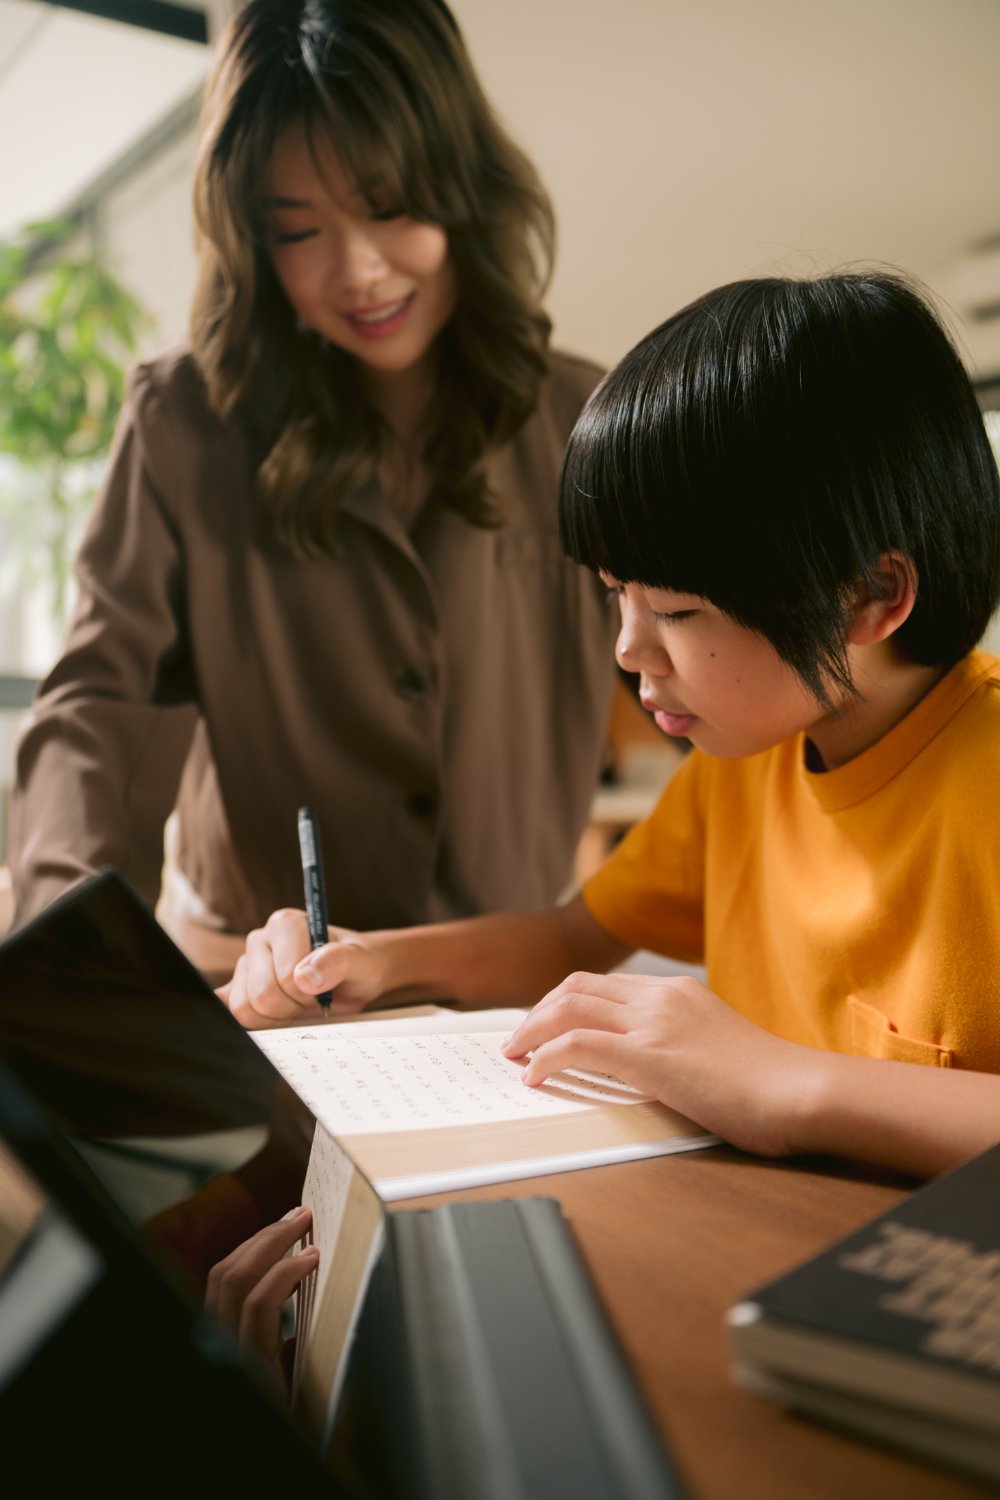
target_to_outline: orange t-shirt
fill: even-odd
[[[652,815],[629,834],[583,891],[588,909],[606,930],[633,946],[707,964],[709,986],[739,1012],[771,1032],[814,1048],[1000,1073],[1000,660],[977,649],[956,665],[900,723],[871,748],[842,767],[819,774],[806,770],[804,735],[746,759],[714,759],[695,750],[667,787]]]

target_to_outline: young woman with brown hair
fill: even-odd
[[[207,92],[195,192],[201,266],[189,347],[171,351],[134,372],[108,479],[79,557],[80,603],[64,655],[44,685],[20,753],[10,855],[22,921],[83,873],[113,863],[153,902],[159,891],[164,820],[178,803],[180,884],[203,919],[245,931],[301,897],[295,809],[310,802],[324,831],[331,921],[356,928],[395,926],[502,908],[541,909],[564,884],[595,782],[613,683],[614,620],[600,582],[561,556],[556,525],[557,480],[565,440],[600,371],[548,348],[550,325],[541,304],[554,244],[550,205],[532,165],[504,132],[481,91],[452,14],[437,0],[252,0],[227,30]]]

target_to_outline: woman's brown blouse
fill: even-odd
[[[255,521],[250,461],[241,435],[212,416],[190,355],[181,349],[138,368],[132,378],[108,477],[78,559],[80,602],[63,657],[45,681],[19,752],[10,855],[21,922],[79,877],[109,863],[121,869],[151,904],[159,892],[165,818],[180,806],[180,866],[204,901],[238,931],[260,924],[274,907],[303,904],[295,810],[310,803],[321,821],[331,923],[363,928],[401,925],[503,908],[538,909],[552,902],[565,882],[597,777],[613,685],[616,616],[598,579],[562,557],[557,536],[557,479],[568,433],[601,372],[587,362],[557,354],[536,414],[492,464],[492,488],[508,502],[510,521],[498,531],[480,529],[431,501],[408,533],[377,489],[344,502],[338,556],[301,562],[260,542]]]

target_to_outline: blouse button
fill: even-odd
[[[421,694],[426,690],[427,684],[425,677],[419,672],[413,668],[407,668],[400,672],[396,679],[396,690],[403,696],[416,696]]]

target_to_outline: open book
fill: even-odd
[[[718,1140],[689,1120],[613,1078],[574,1070],[555,1075],[541,1089],[526,1089],[521,1081],[522,1066],[503,1057],[501,1041],[525,1016],[523,1009],[458,1013],[435,1007],[419,1007],[367,1020],[250,1033],[256,1043],[325,1128],[360,1165],[384,1201],[662,1155],[718,1144]]]

